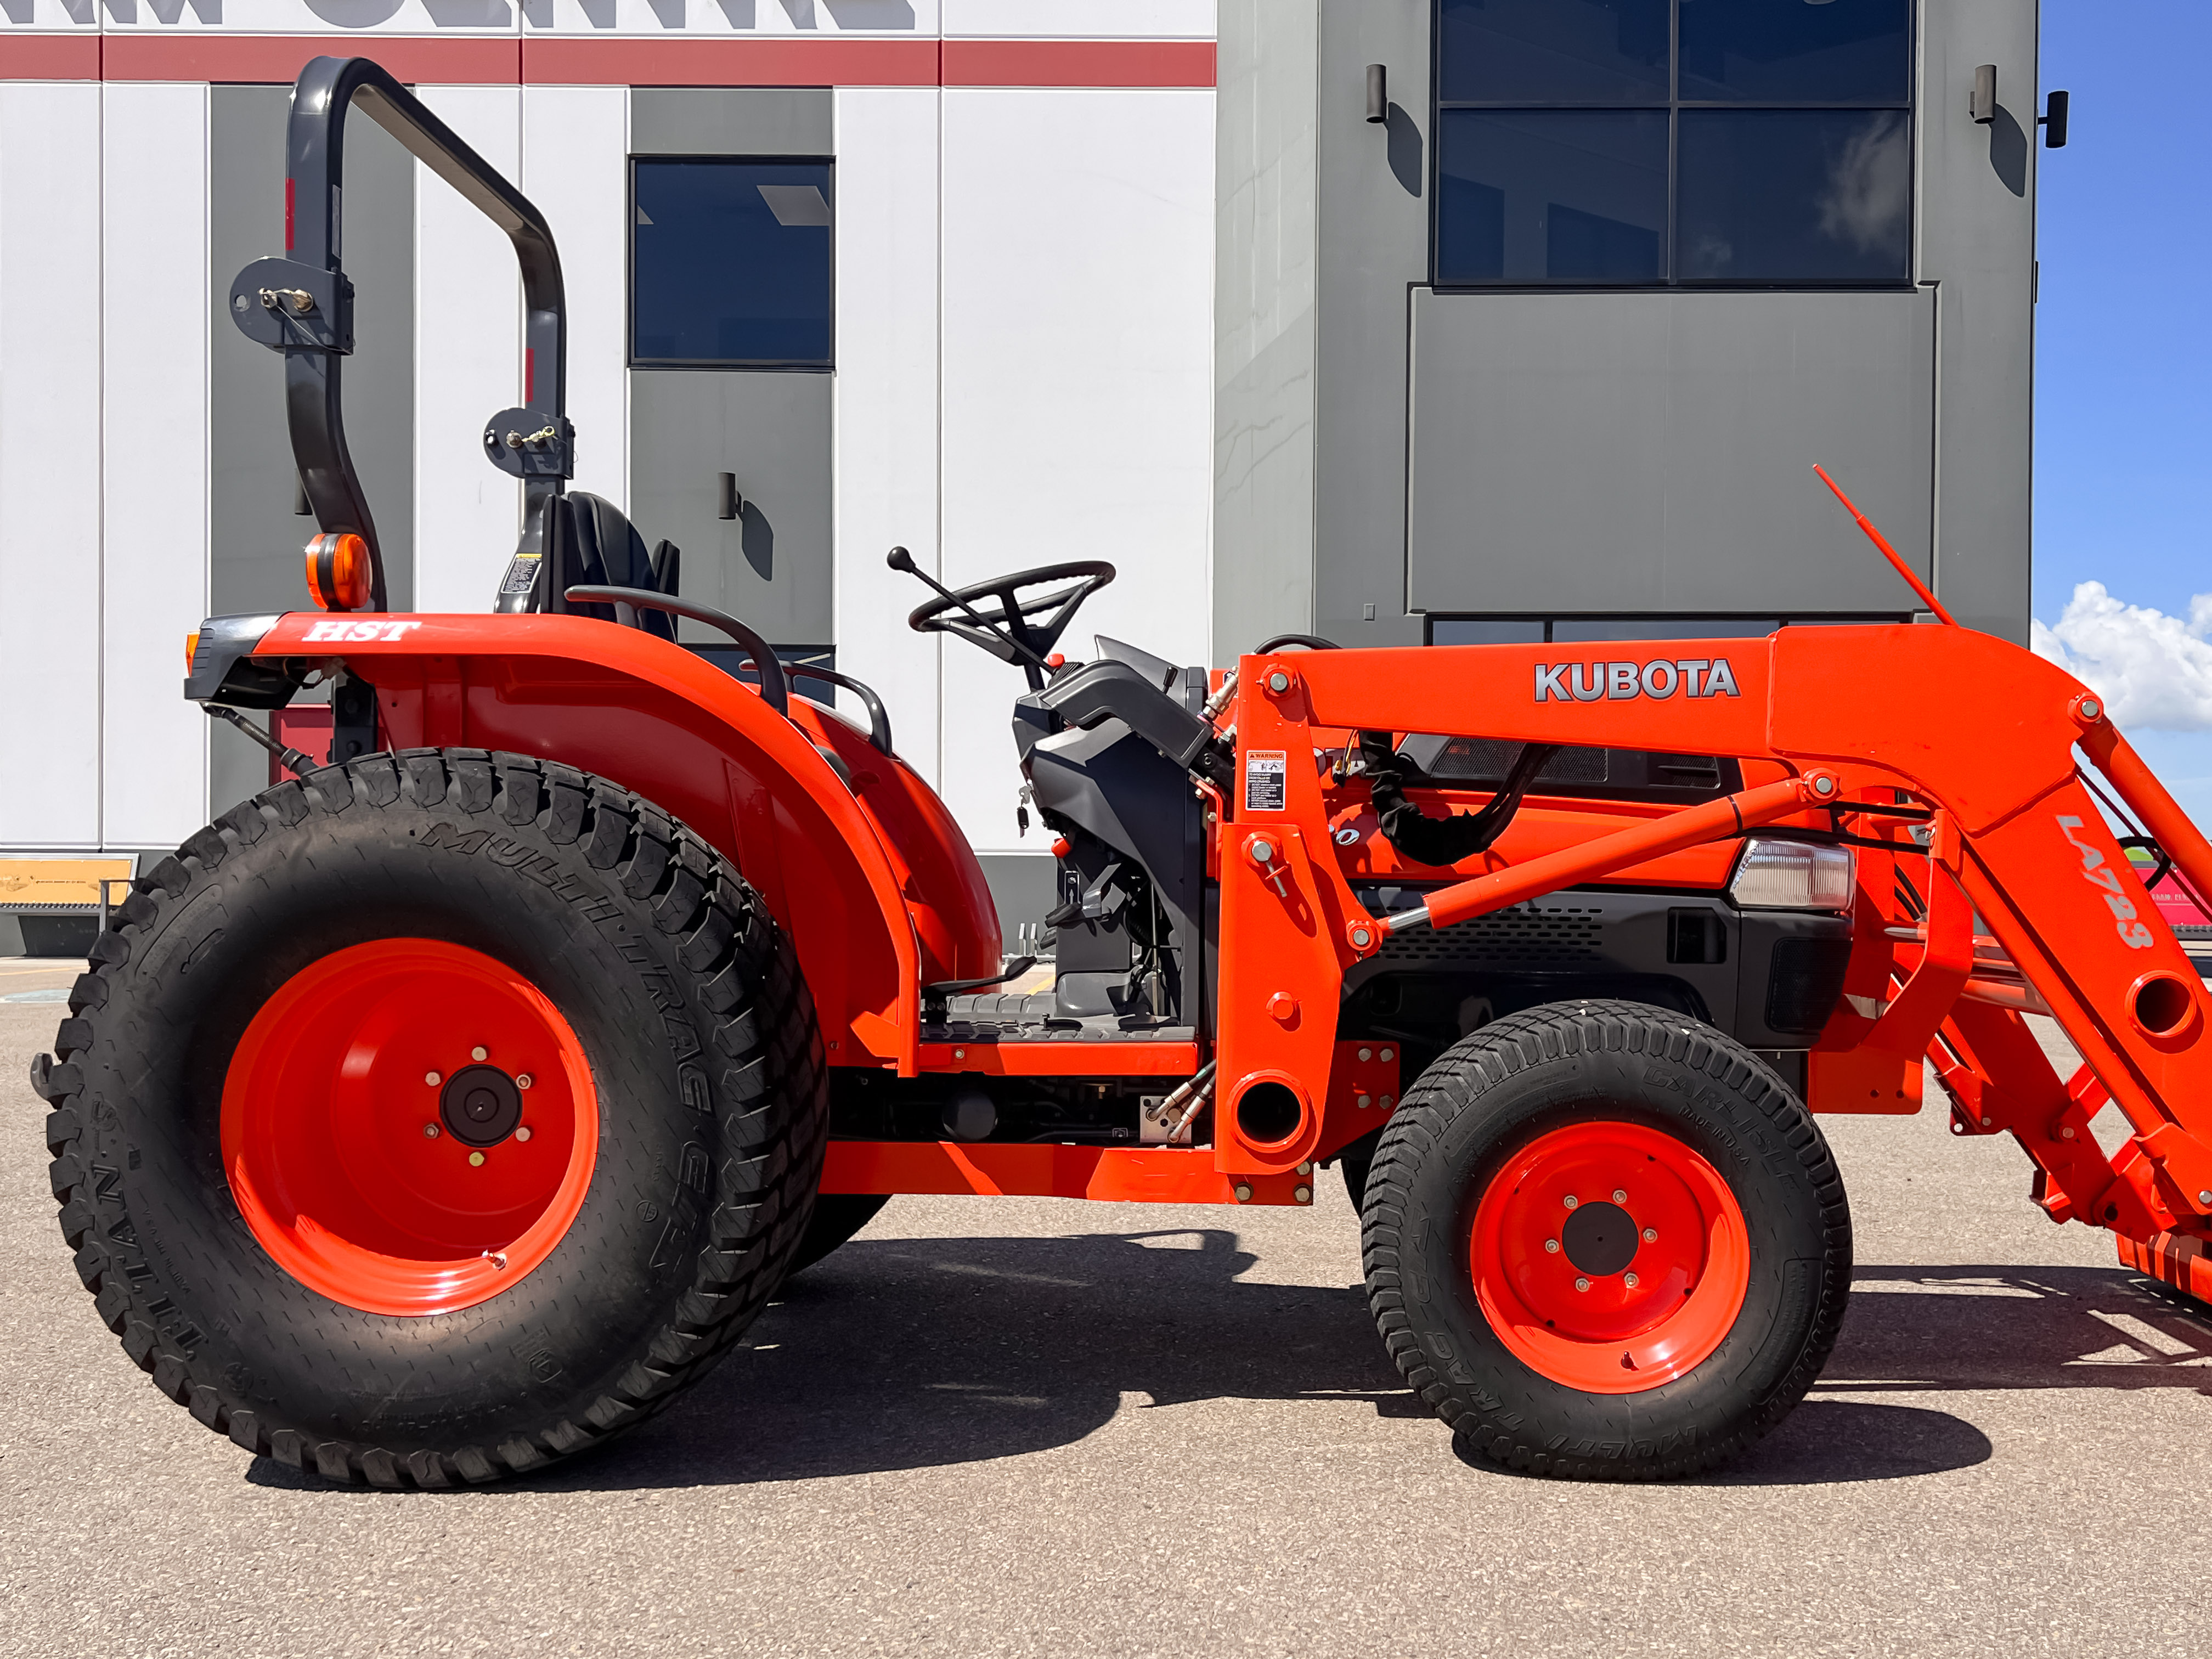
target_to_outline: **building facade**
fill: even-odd
[[[1083,623],[1176,661],[1222,663],[1278,632],[1380,644],[1725,632],[1911,612],[1911,601],[1812,477],[1824,462],[1965,621],[2019,639],[2027,631],[2037,83],[2035,0],[8,0],[0,36],[0,674],[10,706],[0,851],[166,848],[265,779],[264,758],[177,696],[183,635],[204,614],[306,605],[278,361],[231,328],[222,303],[237,269],[283,246],[283,127],[291,77],[315,53],[375,56],[540,205],[558,236],[569,303],[576,481],[683,549],[684,593],[737,611],[796,654],[828,652],[889,702],[901,751],[935,781],[984,856],[1011,920],[1042,913],[1050,857],[1018,830],[1005,666],[902,625],[922,592],[882,562],[896,544],[951,585],[1058,559],[1107,557],[1121,569]],[[481,459],[479,432],[524,374],[519,285],[504,238],[366,121],[351,124],[344,254],[359,295],[348,422],[402,609],[486,611],[515,537],[520,486]],[[1995,66],[1992,106],[1972,106],[1980,66]]]

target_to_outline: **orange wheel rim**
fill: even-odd
[[[356,945],[324,957],[288,980],[252,1018],[227,1072],[220,1116],[222,1163],[241,1214],[260,1245],[295,1279],[334,1301],[374,1314],[425,1316],[474,1306],[514,1286],[551,1255],[579,1213],[595,1166],[599,1113],[587,1059],[566,1019],[530,981],[488,955],[441,941],[398,938]]]
[[[1518,1151],[1491,1181],[1476,1209],[1471,1243],[1471,1273],[1484,1316],[1507,1349],[1537,1374],[1583,1392],[1616,1395],[1645,1391],[1684,1376],[1712,1354],[1733,1327],[1747,1299],[1750,1257],[1747,1224],[1732,1190],[1711,1164],[1676,1138],[1642,1124],[1600,1120],[1543,1133]]]

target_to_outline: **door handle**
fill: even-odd
[[[724,520],[734,520],[741,516],[745,503],[738,491],[734,472],[721,471],[717,473],[718,519]]]

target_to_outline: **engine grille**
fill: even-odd
[[[1518,963],[1540,960],[1547,965],[1562,963],[1594,964],[1605,961],[1603,912],[1598,908],[1571,906],[1522,906],[1492,913],[1436,933],[1425,928],[1387,935],[1376,957],[1383,963],[1417,964]]]

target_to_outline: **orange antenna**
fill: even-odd
[[[1816,464],[1813,469],[1853,517],[1857,525],[1917,594],[1943,623],[1953,626],[1960,625],[1928,586],[1878,530],[1857,508],[1823,467]]]

